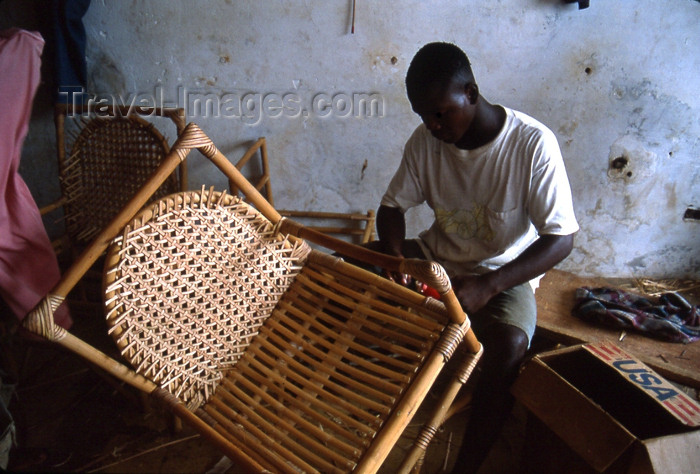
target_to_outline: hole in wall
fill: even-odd
[[[615,178],[621,178],[627,180],[632,178],[634,169],[633,168],[630,160],[627,156],[623,155],[618,155],[610,160],[609,165],[608,172],[608,176]]]
[[[394,56],[392,56],[391,60],[391,64],[394,65],[396,65],[398,61],[398,58]]]
[[[621,157],[614,158],[611,163],[611,168],[618,171],[623,169],[629,164],[629,160],[625,157],[623,156],[619,156]]]
[[[584,70],[584,72],[588,75],[590,75],[592,72],[592,68],[590,67],[586,67]]]
[[[683,216],[683,220],[686,221],[691,221],[700,222],[700,209],[689,207],[691,208],[687,208]]]

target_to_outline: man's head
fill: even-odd
[[[479,90],[474,78],[468,58],[460,48],[450,43],[430,43],[421,48],[414,57],[409,67],[406,78],[407,95],[413,109],[421,118],[433,135],[440,140],[450,143],[458,143],[468,132],[476,112],[476,104],[479,98]]]
[[[460,48],[450,43],[436,42],[427,44],[420,49],[411,61],[406,77],[407,94],[411,102],[418,98],[429,89],[437,88],[446,89],[452,80],[465,84],[475,81],[468,57]]]

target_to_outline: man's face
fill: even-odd
[[[468,94],[474,94],[473,84],[452,80],[447,87],[433,86],[411,102],[412,108],[420,117],[434,137],[444,142],[456,144],[468,131],[474,118],[476,97],[471,102]]]

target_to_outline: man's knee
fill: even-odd
[[[529,340],[527,334],[521,329],[515,326],[507,324],[495,323],[481,334],[476,334],[484,346],[484,357],[492,363],[489,365],[496,365],[506,371],[512,370],[518,367],[525,355],[529,345]]]

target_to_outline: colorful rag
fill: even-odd
[[[43,38],[37,33],[16,29],[0,31],[0,265],[0,295],[19,319],[23,318],[59,280],[60,273],[56,257],[43,225],[39,210],[26,184],[18,172],[23,142],[27,134],[34,96],[40,80],[41,56],[44,44]],[[55,322],[67,329],[72,323],[67,307],[63,304],[54,315]]]
[[[583,287],[576,290],[576,302],[571,314],[584,320],[609,326],[637,331],[666,341],[688,343],[700,339],[700,306],[692,305],[680,295],[674,292],[665,293],[659,296],[656,302],[638,295],[618,289],[608,288],[593,288]]]

